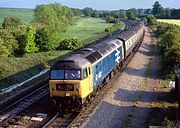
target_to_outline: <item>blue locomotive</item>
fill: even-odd
[[[123,63],[133,50],[141,41],[143,37],[144,33],[144,26],[143,22],[138,22],[129,29],[121,32],[117,35],[99,42],[91,45],[73,53],[68,56],[63,58],[58,61],[51,67],[50,74],[49,86],[50,90],[50,96],[56,105],[60,107],[63,105],[67,105],[70,103],[77,103],[81,105],[92,95],[94,91],[95,91],[111,78],[114,74],[114,70],[120,68]]]

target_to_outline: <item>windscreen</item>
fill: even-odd
[[[80,80],[81,78],[81,74],[80,70],[52,70],[51,73],[51,79],[55,80],[59,80],[60,78],[60,80],[64,79],[69,80]]]
[[[81,78],[80,71],[81,70],[65,70],[66,78],[67,79],[73,80],[71,79],[76,80],[77,80]]]
[[[51,79],[57,80],[58,79],[64,79],[65,77],[65,75],[64,70],[52,70],[51,73]]]

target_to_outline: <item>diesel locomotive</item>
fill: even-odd
[[[75,105],[83,105],[86,100],[90,98],[91,94],[95,91],[100,87],[110,78],[111,78],[115,69],[120,68],[123,63],[133,50],[141,41],[143,37],[144,33],[144,26],[143,22],[138,22],[129,29],[121,32],[117,35],[113,37],[108,38],[95,44],[90,45],[75,52],[63,58],[58,61],[51,67],[50,72],[49,89],[50,87],[50,96],[52,100],[56,105],[58,107],[65,107]]]

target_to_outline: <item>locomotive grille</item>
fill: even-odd
[[[56,84],[56,90],[59,91],[74,91],[74,87],[73,84]]]

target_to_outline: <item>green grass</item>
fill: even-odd
[[[158,19],[159,22],[163,22],[173,24],[179,25],[180,27],[180,19]]]
[[[82,41],[89,38],[93,36],[95,36],[103,32],[104,32],[105,28],[106,28],[113,25],[114,24],[106,23],[105,20],[100,19],[96,18],[91,18],[91,17],[89,18],[80,18],[78,22],[74,25],[70,27],[69,28],[66,32],[61,34],[62,39],[74,37],[78,37]]]
[[[29,22],[33,20],[34,10],[32,9],[28,9],[14,8],[0,8],[0,23],[1,25],[5,17],[15,17],[19,18],[24,22]]]
[[[3,87],[17,83],[19,83],[37,74],[44,69],[52,65],[53,62],[59,59],[59,57],[64,55],[70,52],[71,51],[65,50],[67,51],[53,51],[38,53],[28,54],[22,57],[17,58],[13,57],[14,58],[1,59],[0,64],[0,89]]]

